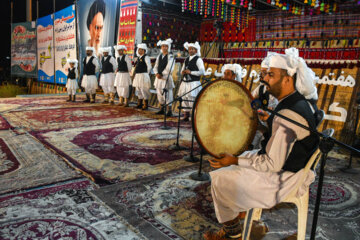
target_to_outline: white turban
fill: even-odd
[[[112,54],[111,47],[102,47],[100,50],[100,51],[103,55],[104,52],[108,52],[108,56],[109,54],[111,57]]]
[[[115,52],[115,57],[118,58],[119,56],[118,50],[125,49],[123,50],[127,50],[126,46],[124,45],[116,45],[114,46]]]
[[[169,53],[171,49],[171,45],[173,41],[171,38],[169,38],[167,39],[162,41],[160,40],[158,41],[157,46],[166,45],[168,46],[168,51]]]
[[[236,80],[240,82],[242,82],[242,69],[241,65],[237,64],[224,64],[221,70],[221,73],[217,73],[219,72],[215,71],[215,76],[218,77],[223,77],[225,72],[225,70],[231,70],[235,75],[236,73]]]
[[[261,68],[269,68],[269,61],[271,56],[278,54],[279,53],[273,52],[267,52],[267,56],[265,57],[261,63]]]
[[[73,63],[74,63],[74,68],[77,68],[78,64],[78,60],[76,59],[67,59],[67,63],[70,63],[68,64]]]
[[[312,70],[312,69],[308,67],[304,59],[299,56],[298,49],[292,47],[285,50],[285,54],[279,54],[271,56],[269,63],[269,67],[279,68],[282,69],[287,70],[288,75],[293,76],[296,74],[296,82],[295,86],[297,91],[301,94],[307,99],[311,99],[318,100],[317,89],[315,85],[319,79]]]
[[[92,56],[96,57],[96,51],[94,47],[87,46],[86,49],[87,52],[88,50],[92,51]]]
[[[197,49],[197,51],[196,55],[200,57],[201,55],[201,51],[200,53],[201,47],[197,41],[194,43],[190,43],[186,42],[184,43],[184,47],[187,51],[189,47],[195,47],[193,48]]]
[[[145,55],[147,53],[148,49],[146,44],[145,43],[141,43],[137,45],[137,52],[136,53],[139,58],[140,55],[138,51],[139,49],[140,48],[145,50]]]

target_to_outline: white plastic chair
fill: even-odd
[[[310,159],[305,167],[302,175],[297,184],[294,188],[282,202],[288,203],[292,203],[296,205],[298,210],[298,223],[297,240],[304,240],[306,235],[306,230],[308,210],[309,194],[309,187],[306,191],[306,193],[299,197],[297,195],[298,190],[303,184],[308,174],[312,169],[316,169],[316,167],[321,157],[321,153],[319,147],[314,153]],[[259,221],[261,217],[262,212],[262,208],[255,208],[247,211],[244,224],[242,238],[244,240],[249,240],[253,220]],[[335,130],[330,128],[323,131],[322,133],[329,136],[332,136]]]

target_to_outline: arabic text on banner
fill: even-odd
[[[120,15],[119,23],[118,40],[118,45],[124,45],[127,47],[126,54],[127,54],[131,57],[132,57],[134,53],[135,43],[136,23],[137,15],[138,0],[122,0],[121,2]]]

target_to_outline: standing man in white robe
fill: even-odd
[[[228,80],[234,80],[239,82],[242,83],[242,68],[240,64],[224,64],[221,70],[221,73],[217,73],[217,71],[215,72],[215,76],[218,77],[223,77],[223,79]]]
[[[211,178],[211,189],[216,215],[219,222],[223,224],[223,228],[218,232],[206,232],[203,237],[208,240],[235,239],[241,239],[241,227],[239,221],[239,213],[252,208],[270,208],[283,200],[292,190],[301,176],[305,165],[318,146],[319,140],[317,136],[312,134],[308,131],[277,116],[271,116],[268,120],[270,136],[266,139],[267,143],[262,150],[247,151],[237,157],[225,153],[222,159],[209,160],[212,167],[221,169],[210,172]],[[264,80],[268,83],[268,91],[281,102],[274,111],[307,126],[315,129],[317,124],[312,101],[318,100],[315,84],[316,78],[314,72],[306,66],[305,61],[298,56],[298,52],[291,50],[285,55],[277,55],[270,57],[269,68]],[[313,182],[315,175],[311,170],[303,185],[299,190],[298,195],[304,194],[304,189]]]
[[[153,69],[156,76],[155,80],[154,85],[157,91],[157,95],[158,101],[160,105],[160,110],[156,114],[160,115],[167,111],[167,116],[172,116],[171,104],[168,105],[166,110],[164,105],[165,101],[165,94],[166,96],[166,103],[173,101],[173,90],[175,87],[174,82],[172,77],[172,73],[174,69],[174,60],[173,56],[169,54],[171,47],[172,39],[168,39],[163,41],[160,40],[157,44],[157,46],[161,46],[161,52],[157,58]],[[164,92],[164,89],[166,89],[167,93]]]
[[[78,70],[77,66],[78,64],[78,60],[76,59],[67,59],[68,64],[69,62],[70,68],[69,67],[68,70],[67,81],[66,86],[69,97],[67,101],[68,102],[72,101],[73,102],[77,101],[76,100],[76,92],[78,88]]]
[[[184,43],[184,47],[189,53],[189,57],[186,58],[181,70],[181,74],[184,76],[180,85],[178,93],[178,96],[183,96],[183,99],[182,106],[188,109],[183,109],[184,113],[184,117],[181,121],[189,121],[191,108],[192,108],[196,97],[201,90],[200,84],[200,77],[205,74],[205,69],[203,61],[200,57],[202,52],[200,52],[201,48],[198,42],[190,43]],[[192,89],[196,89],[189,93],[184,96],[183,95],[188,92],[192,90]]]
[[[85,102],[95,103],[96,91],[98,87],[98,82],[96,74],[100,69],[99,63],[97,58],[95,55],[95,51],[94,47],[86,47],[86,52],[87,56],[84,58],[83,63],[83,77],[81,85],[85,90],[86,94],[86,98]]]
[[[114,84],[115,78],[115,74],[113,73],[117,70],[117,65],[116,61],[114,57],[112,57],[111,51],[111,47],[105,47],[100,49],[103,55],[101,61],[102,66],[101,67],[100,82],[100,86],[102,87],[104,94],[105,99],[104,99],[103,103],[109,103],[109,98],[110,100],[110,104],[113,105],[114,104],[115,90]]]
[[[150,89],[151,85],[150,74],[152,68],[150,59],[146,54],[148,50],[146,44],[142,43],[137,45],[137,58],[135,66],[135,76],[133,82],[133,87],[135,87],[137,91],[138,97],[138,102],[136,108],[144,110],[148,110],[148,100],[150,96]]]
[[[119,98],[119,104],[117,105],[127,107],[129,106],[129,92],[131,84],[131,79],[130,74],[132,67],[131,63],[131,59],[125,54],[124,50],[127,50],[126,46],[122,45],[118,45],[114,47],[116,55],[116,59],[118,68],[117,67],[114,86],[116,87]]]

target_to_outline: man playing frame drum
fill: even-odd
[[[269,134],[265,141],[261,150],[247,151],[239,156],[233,156],[229,154],[223,154],[222,158],[210,160],[211,166],[219,169],[211,172],[211,189],[216,215],[219,222],[223,224],[223,228],[218,232],[206,232],[203,237],[208,240],[217,239],[241,239],[241,229],[238,214],[252,208],[270,208],[283,200],[292,190],[301,176],[305,165],[318,146],[319,140],[317,136],[281,118],[271,115],[268,120]],[[287,50],[285,55],[280,54],[272,56],[269,60],[269,68],[264,80],[268,85],[268,91],[280,101],[274,111],[305,125],[315,129],[317,125],[316,112],[309,100],[317,100],[317,90],[315,86],[316,78],[314,72],[308,67],[303,59],[299,57],[297,49],[292,48]],[[315,174],[311,171],[297,194],[301,195],[305,193],[304,189],[314,181]]]

